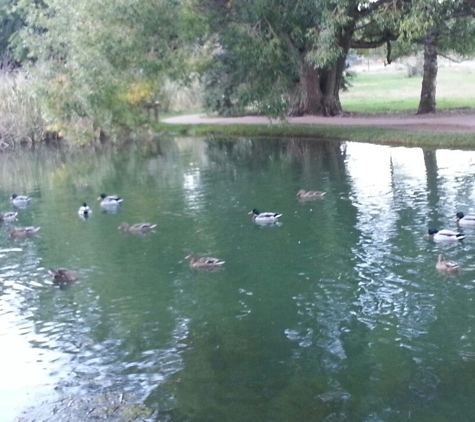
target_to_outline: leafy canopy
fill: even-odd
[[[45,0],[40,5],[33,0],[20,0],[17,8],[26,14],[26,27],[21,31],[17,51],[26,51],[32,63],[31,72],[42,82],[36,87],[47,107],[50,122],[64,126],[75,119],[83,119],[91,124],[94,129],[100,128],[110,130],[115,127],[131,127],[140,122],[141,105],[148,101],[159,101],[164,79],[187,80],[192,68],[193,48],[203,23],[193,11],[191,1],[167,0],[119,0],[112,2],[97,0],[80,0],[73,2],[66,0]]]

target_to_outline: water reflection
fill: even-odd
[[[0,227],[0,321],[2,341],[0,364],[1,419],[11,420],[30,404],[21,391],[37,395],[40,406],[26,412],[25,420],[43,419],[56,404],[64,417],[76,420],[93,408],[93,417],[120,421],[127,407],[145,420],[246,421],[358,420],[365,421],[433,420],[436,415],[449,415],[452,420],[467,420],[474,407],[463,398],[475,392],[475,385],[468,380],[465,389],[457,386],[457,375],[463,379],[473,373],[474,263],[472,228],[463,228],[467,239],[454,245],[438,245],[424,236],[429,226],[456,229],[455,212],[473,212],[475,152],[442,150],[434,151],[325,141],[172,139],[121,149],[73,152],[45,151],[0,155],[0,210],[12,210],[8,199],[14,191],[32,196],[31,206],[18,210],[18,225],[42,226],[36,239],[13,240],[8,237],[8,223]],[[202,256],[217,256],[227,262],[221,271],[192,271],[184,258],[191,250]],[[248,213],[252,208],[282,212],[282,225],[268,229],[254,225]],[[55,287],[47,270],[63,266],[78,272],[79,280],[63,290]],[[157,223],[156,232],[145,236],[127,236],[116,229],[122,221]],[[125,200],[116,213],[102,213],[96,198],[102,192],[118,193]],[[439,252],[462,265],[459,275],[442,275],[434,269]],[[298,189],[327,191],[320,201],[297,201]],[[76,214],[83,201],[92,206],[93,217],[83,221]],[[73,395],[76,404],[69,407],[61,402]]]

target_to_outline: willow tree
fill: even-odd
[[[33,0],[19,0],[18,8],[26,13],[26,26],[20,35],[22,52],[26,48],[30,58],[32,79],[41,82],[36,85],[39,98],[44,100],[52,129],[62,129],[83,124],[90,125],[96,134],[100,131],[111,132],[113,128],[130,128],[140,123],[141,104],[147,101],[159,99],[163,82],[166,78],[183,80],[189,77],[190,61],[197,33],[200,27],[199,18],[193,11],[188,1],[167,0],[120,0],[112,2],[97,0],[82,0],[75,2],[64,0],[47,0],[38,4]]]
[[[242,111],[252,109],[270,115],[286,112],[293,115],[312,114],[336,115],[342,112],[339,94],[343,78],[347,53],[351,47],[362,48],[376,47],[396,38],[394,30],[404,2],[384,0],[365,2],[356,0],[245,0],[237,2],[230,0],[199,0],[200,5],[209,18],[214,51],[213,57],[206,78],[208,105],[221,113]]]

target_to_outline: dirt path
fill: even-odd
[[[309,116],[295,117],[290,117],[286,119],[290,124],[303,125],[334,125],[357,126],[374,126],[445,132],[458,132],[475,133],[475,109],[465,111],[450,111],[427,115],[354,115],[334,117]],[[261,124],[278,123],[278,120],[271,120],[267,117],[259,116],[227,117],[209,117],[203,114],[180,116],[165,119],[164,122],[175,124]]]

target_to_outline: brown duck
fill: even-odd
[[[62,283],[76,281],[78,278],[77,272],[63,268],[56,269],[50,268],[50,272],[53,276],[55,284],[56,283]]]
[[[216,258],[210,257],[198,257],[196,253],[191,253],[184,258],[190,260],[190,267],[197,268],[213,268],[218,267],[224,264],[226,262]]]

